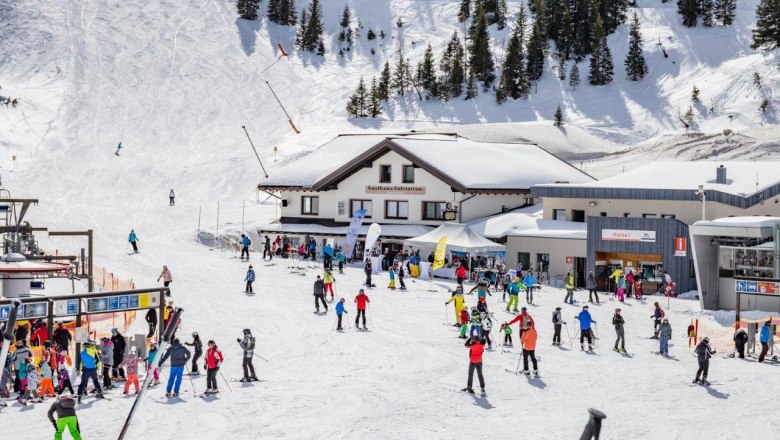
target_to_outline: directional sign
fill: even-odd
[[[34,303],[24,303],[20,308],[18,315],[19,320],[43,318],[47,317],[48,313],[48,302],[36,302]],[[0,308],[0,321],[7,321],[10,314],[11,306],[9,305],[2,305]]]
[[[100,298],[88,299],[86,312],[91,313],[114,312],[144,308],[156,307],[160,305],[159,294],[147,293],[138,293],[140,294],[120,295],[112,296]]]
[[[78,312],[79,299],[70,299],[68,300],[58,300],[54,301],[54,316],[69,316],[76,315]]]

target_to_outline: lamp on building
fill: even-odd
[[[597,202],[595,201],[590,201],[589,204],[589,206],[593,207],[597,206]]]
[[[702,221],[706,220],[706,194],[703,185],[699,185],[697,191],[695,191],[695,194],[699,195],[701,201],[702,213]]]

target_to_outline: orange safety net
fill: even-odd
[[[780,316],[776,317],[772,316],[767,318],[757,319],[753,320],[749,319],[741,318],[738,324],[736,321],[727,327],[706,324],[698,320],[692,320],[692,324],[696,330],[694,333],[694,340],[689,341],[689,345],[695,344],[699,340],[704,337],[709,337],[712,348],[719,350],[727,351],[735,349],[734,336],[737,329],[741,328],[747,330],[749,323],[757,323],[759,331],[761,326],[767,321],[771,321],[773,325],[780,327]],[[756,341],[758,341],[758,335],[756,335]]]

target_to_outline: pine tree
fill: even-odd
[[[259,4],[260,0],[237,0],[236,4],[238,13],[242,19],[249,20],[256,20],[258,17],[258,12]]]
[[[647,63],[642,52],[642,37],[637,13],[634,12],[630,26],[629,35],[629,49],[624,63],[628,79],[632,81],[637,81],[645,77],[648,71]]]
[[[547,51],[547,40],[542,17],[539,12],[544,10],[542,2],[537,2],[537,14],[528,43],[527,68],[527,72],[529,81],[534,82],[538,81],[542,77],[544,69],[544,63]]]
[[[324,44],[320,45],[323,33],[322,12],[322,8],[319,0],[312,0],[308,8],[308,14],[305,10],[302,14],[299,31],[299,35],[296,41],[300,41],[298,45],[300,49],[313,52],[317,49],[318,53],[321,45],[324,50]]]
[[[603,31],[603,27],[601,17],[597,17],[594,27],[594,32],[592,40],[593,47],[590,60],[590,70],[588,79],[590,84],[595,85],[604,85],[608,84],[612,81],[613,73],[613,65],[611,52],[608,46],[606,38]]]
[[[407,61],[403,55],[403,51],[399,49],[399,56],[397,65],[392,78],[391,88],[394,90],[397,95],[404,96],[410,85],[410,73]]]
[[[423,88],[429,92],[429,96],[436,96],[436,74],[434,57],[432,48],[429,42],[422,61],[418,64],[417,71],[417,81]]]
[[[495,17],[495,23],[497,26],[498,30],[502,30],[506,27],[507,11],[507,5],[506,0],[497,0],[497,7]]]
[[[554,114],[554,126],[560,128],[564,127],[563,113],[560,106],[559,104]]]
[[[465,99],[468,100],[476,98],[478,95],[478,90],[476,76],[473,70],[469,68],[469,72],[466,90]]]
[[[353,33],[351,27],[351,12],[348,5],[345,5],[340,23],[341,30],[339,36],[339,41],[342,41],[346,43],[348,47],[352,47],[352,37]]]
[[[715,0],[714,7],[714,11],[715,19],[723,25],[732,25],[735,17],[736,4],[736,0]]]
[[[349,27],[351,23],[351,12],[349,8],[349,5],[345,5],[340,23],[340,27],[345,28]]]
[[[324,42],[321,38],[318,42],[316,54],[320,56],[324,56],[326,51],[325,50]]]
[[[379,81],[377,85],[377,91],[379,99],[383,101],[388,101],[390,97],[391,79],[391,71],[389,63],[387,60],[380,75]]]
[[[706,27],[711,27],[715,24],[714,19],[713,0],[699,0],[698,8],[698,12],[701,17],[702,21],[702,25]]]
[[[286,22],[282,23],[290,26],[295,26],[297,22],[296,1],[294,0],[282,0],[280,14]]]
[[[371,41],[375,39],[376,39],[376,35],[374,31],[371,29],[369,29],[367,33],[367,40]]]
[[[563,11],[561,17],[560,28],[557,33],[557,38],[554,39],[556,43],[556,50],[559,57],[563,57],[569,59],[572,52],[572,46],[571,33],[572,25],[570,8],[567,1],[564,1],[562,7]]]
[[[565,64],[566,60],[565,56],[563,56],[559,58],[558,74],[558,79],[562,81],[566,81],[566,68]]]
[[[696,87],[698,86],[694,85],[692,90],[691,97],[691,102],[695,104],[700,102],[699,96],[700,94],[700,90]]]
[[[306,10],[301,11],[301,15],[298,30],[297,28],[295,44],[298,49],[304,50],[305,33],[308,26],[308,15]]]
[[[356,90],[349,98],[346,108],[348,114],[352,117],[362,118],[367,117],[367,99],[368,97],[367,92],[363,78],[361,77],[360,81]]]
[[[769,103],[768,99],[764,98],[761,103],[759,107],[759,110],[761,113],[765,113],[769,107]]]
[[[372,80],[369,95],[368,97],[367,110],[368,113],[371,118],[376,118],[382,114],[381,104],[382,100],[380,94],[379,86],[375,77]]]
[[[487,22],[484,11],[481,7],[477,16],[475,29],[471,36],[470,57],[469,64],[470,70],[483,84],[486,90],[495,78],[493,57],[490,48],[490,37],[487,31]]]
[[[610,35],[616,30],[619,25],[623,24],[626,20],[626,13],[628,6],[628,0],[598,0],[597,5],[598,14],[603,19],[603,30],[606,35]]]
[[[754,71],[753,76],[753,83],[756,88],[760,90],[762,86],[762,80],[760,74],[756,71]]]
[[[573,15],[573,23],[576,23],[574,35],[571,38],[573,50],[577,60],[581,60],[586,55],[591,53],[591,39],[593,22],[596,17],[592,16],[594,9],[591,5],[590,0],[576,0],[576,8]]]
[[[780,46],[780,1],[776,0],[761,0],[756,10],[756,23],[755,27],[752,31],[753,37],[753,42],[750,48],[757,49],[761,48],[766,51],[770,51]]]
[[[460,8],[458,16],[458,18],[460,22],[464,22],[468,19],[470,15],[471,5],[471,1],[469,0],[461,0]]]
[[[677,9],[678,13],[682,18],[682,24],[687,27],[695,27],[697,23],[698,13],[698,7],[697,0],[677,0]]]
[[[280,18],[279,14],[280,2],[282,0],[269,0],[267,7],[267,16],[270,21],[279,24],[284,24]],[[237,7],[242,1],[246,0],[237,0]]]
[[[523,99],[528,97],[530,88],[525,64],[523,47],[525,38],[525,28],[527,24],[527,17],[522,4],[515,25],[512,31],[506,52],[506,56],[501,71],[501,75],[497,92],[500,91],[504,100],[508,97],[515,99]],[[497,102],[502,102],[497,95]]]
[[[580,81],[581,81],[578,67],[576,61],[573,64],[569,74],[569,85],[573,88],[571,89],[576,91],[576,87],[580,85]]]
[[[444,53],[440,62],[440,67],[444,75],[441,83],[439,96],[445,100],[451,97],[459,97],[463,92],[463,87],[466,77],[465,51],[456,31],[448,43]]]
[[[692,107],[689,107],[689,108],[686,112],[682,118],[685,127],[687,131],[688,130],[692,124],[694,120],[694,112]]]

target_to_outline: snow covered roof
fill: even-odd
[[[339,226],[331,227],[318,224],[306,224],[274,223],[259,228],[258,233],[279,234],[302,234],[323,235],[346,236],[348,227],[346,226]],[[428,226],[418,225],[396,224],[382,224],[382,237],[389,237],[406,238],[415,237],[430,232],[433,228]],[[361,226],[359,235],[365,236],[371,224],[365,224]]]
[[[480,253],[481,252],[498,252],[505,251],[505,247],[482,236],[471,229],[467,224],[451,222],[446,222],[434,230],[420,236],[404,240],[404,246],[423,247],[431,248],[437,246],[439,241],[446,236],[447,238],[446,244],[447,250],[451,250]]]
[[[718,236],[751,237],[763,238],[772,236],[774,226],[780,223],[780,218],[776,217],[752,216],[744,216],[740,217],[729,217],[706,221],[698,221],[690,227],[691,233],[695,235]]]
[[[324,190],[341,181],[389,151],[394,151],[461,192],[500,191],[528,191],[534,184],[559,182],[584,183],[594,179],[535,145],[526,143],[487,143],[474,141],[453,135],[432,134],[372,135],[339,136],[310,153],[274,171],[267,180],[259,185],[259,189],[295,189]]]
[[[556,238],[586,240],[587,236],[587,224],[579,222],[548,220],[543,219],[543,205],[536,205],[520,209],[475,220],[468,223],[473,230],[489,238],[498,238],[508,236],[517,236],[547,238]]]

